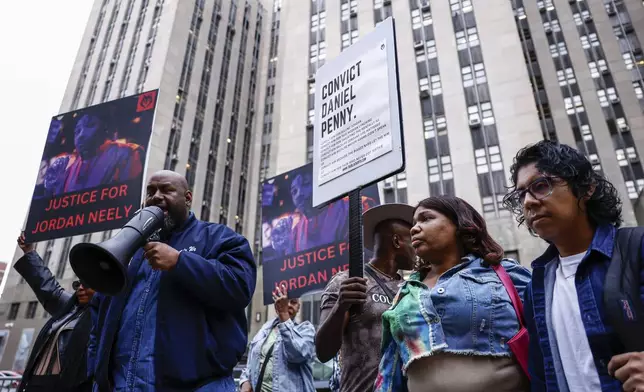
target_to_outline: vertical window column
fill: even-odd
[[[345,49],[354,43],[359,39],[358,24],[357,12],[358,0],[341,0],[341,50]]]
[[[468,115],[468,120],[473,144],[477,175],[484,217],[497,217],[509,215],[502,202],[506,191],[505,177],[494,113],[492,105],[484,62],[475,18],[471,0],[449,0],[452,13],[452,21],[455,33],[459,61]]]
[[[233,95],[233,100],[228,137],[227,140],[226,157],[222,189],[219,223],[224,225],[228,223],[228,212],[229,206],[236,146],[239,119],[241,115],[240,110],[240,100],[242,89],[249,24],[250,4],[245,3],[242,26],[242,30],[236,76]]]
[[[184,55],[181,74],[177,91],[172,123],[166,154],[164,168],[175,171],[178,160],[178,153],[189,90],[201,25],[203,20],[203,14],[204,0],[195,0],[191,21],[187,43]],[[185,168],[190,168],[188,163]]]
[[[587,157],[593,165],[595,171],[602,172],[601,165],[593,135],[572,64],[563,35],[552,0],[539,0],[537,4],[553,61],[564,101],[564,105],[575,139],[577,149]]]
[[[306,141],[307,145],[306,154],[307,162],[312,162],[313,156],[313,128],[314,116],[315,94],[315,74],[318,68],[324,65],[326,57],[326,42],[325,38],[326,16],[325,0],[310,0],[311,9],[310,24],[310,36],[309,73],[308,84],[309,88],[308,105],[308,112],[306,124]]]
[[[410,0],[410,6],[418,82],[425,143],[425,151],[429,176],[429,187],[430,195],[455,195],[452,165],[449,147],[447,123],[445,115],[441,80],[438,64],[430,1],[426,0]]]
[[[273,112],[272,107],[275,94],[276,72],[278,61],[278,53],[280,22],[281,0],[273,0],[273,4],[271,26],[271,33],[268,64],[267,87],[265,95],[265,108],[263,116],[262,137],[262,143],[260,157],[260,190],[258,193],[257,208],[257,215],[261,217],[262,205],[262,198],[261,185],[268,175],[270,164],[270,154],[271,148]],[[262,263],[261,247],[262,229],[263,219],[259,218],[256,223],[255,232],[254,253],[260,264]],[[269,110],[269,104],[271,109]]]
[[[191,138],[188,160],[186,167],[186,178],[190,189],[194,188],[196,174],[205,117],[205,113],[208,102],[208,97],[210,89],[210,82],[212,74],[212,69],[218,29],[221,16],[221,0],[217,0],[214,4],[210,20],[210,24],[202,71],[195,116]],[[184,97],[188,94],[181,94]],[[177,153],[173,152],[173,156]]]
[[[101,100],[103,102],[108,100],[113,82],[114,77],[123,46],[134,4],[134,0],[128,0],[127,6],[123,21],[122,20],[117,39],[116,45],[113,51],[112,57],[110,60],[107,78]]]
[[[96,46],[96,42],[100,32],[106,11],[108,0],[102,0],[101,5],[97,19],[85,57],[81,71],[81,75],[78,80],[72,101],[70,110],[78,107],[81,96],[89,70],[92,57]]]
[[[549,102],[536,53],[532,39],[527,17],[525,13],[523,0],[511,0],[518,32],[530,81],[536,104],[536,106],[544,139],[554,141],[558,140]]]
[[[166,0],[156,0],[149,32],[144,51],[143,58],[137,82],[136,92],[139,93],[143,91],[145,83],[146,82],[154,46],[162,13],[164,2]]]
[[[571,9],[576,26],[597,94],[613,143],[616,155],[629,196],[633,200],[637,199],[639,193],[644,187],[644,173],[626,117],[617,92],[615,82],[606,61],[594,22],[586,1],[578,0],[570,3]],[[600,66],[602,71],[598,72]]]
[[[641,44],[637,36],[629,13],[623,0],[604,0],[604,7],[609,17],[622,54],[622,57],[626,67],[631,73],[632,84],[637,97],[639,101],[642,112],[644,112],[644,56]]]
[[[215,181],[215,176],[219,145],[223,116],[224,101],[226,96],[228,78],[232,47],[235,31],[234,23],[236,18],[237,8],[237,1],[233,0],[229,13],[228,22],[223,53],[219,84],[215,103],[215,108],[208,158],[202,201],[201,220],[210,221],[211,210]]]
[[[109,22],[103,41],[97,62],[95,66],[93,75],[88,94],[85,101],[85,106],[90,106],[93,102],[98,85],[98,82],[110,42],[111,38],[119,11],[120,2],[115,1],[113,5]],[[108,78],[107,82],[111,82]]]
[[[143,29],[143,25],[145,20],[146,11],[148,6],[149,0],[141,0],[141,3],[137,19],[133,36],[131,40],[126,62],[120,86],[119,97],[125,97],[127,91],[136,53],[140,40],[141,33]],[[143,65],[149,67],[149,63]]]
[[[249,171],[250,153],[252,134],[253,121],[255,112],[254,107],[256,93],[257,73],[257,69],[261,44],[261,35],[263,19],[262,14],[261,3],[256,16],[254,42],[252,56],[251,70],[246,107],[246,122],[244,126],[244,135],[242,147],[242,154],[240,180],[238,192],[238,198],[237,209],[235,219],[235,231],[241,234],[244,228],[244,212],[246,208],[246,195],[249,176]],[[261,210],[257,213],[261,214]]]

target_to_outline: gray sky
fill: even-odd
[[[11,262],[15,251],[16,240],[23,226],[35,182],[50,118],[58,112],[71,69],[76,56],[93,1],[89,0],[41,0],[17,1],[0,1],[0,92],[0,117],[2,121],[3,140],[0,144],[0,164],[3,186],[0,195],[0,261]]]

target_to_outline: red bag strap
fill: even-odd
[[[498,264],[496,265],[492,265],[492,267],[501,281],[505,288],[510,298],[516,313],[519,324],[522,329],[525,325],[524,320],[523,304],[517,291],[515,286],[512,281],[510,277],[502,265]]]

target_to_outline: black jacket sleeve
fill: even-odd
[[[49,314],[53,315],[62,311],[73,297],[73,294],[65,291],[58,282],[37,252],[32,251],[27,253],[17,261],[14,265],[15,270],[23,277],[35,293],[38,300]]]

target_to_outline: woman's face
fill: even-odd
[[[417,256],[426,261],[435,260],[440,260],[441,255],[445,253],[452,248],[456,247],[456,227],[449,218],[437,211],[425,208],[421,206],[416,209],[413,220],[413,226],[411,230],[412,244]]]

